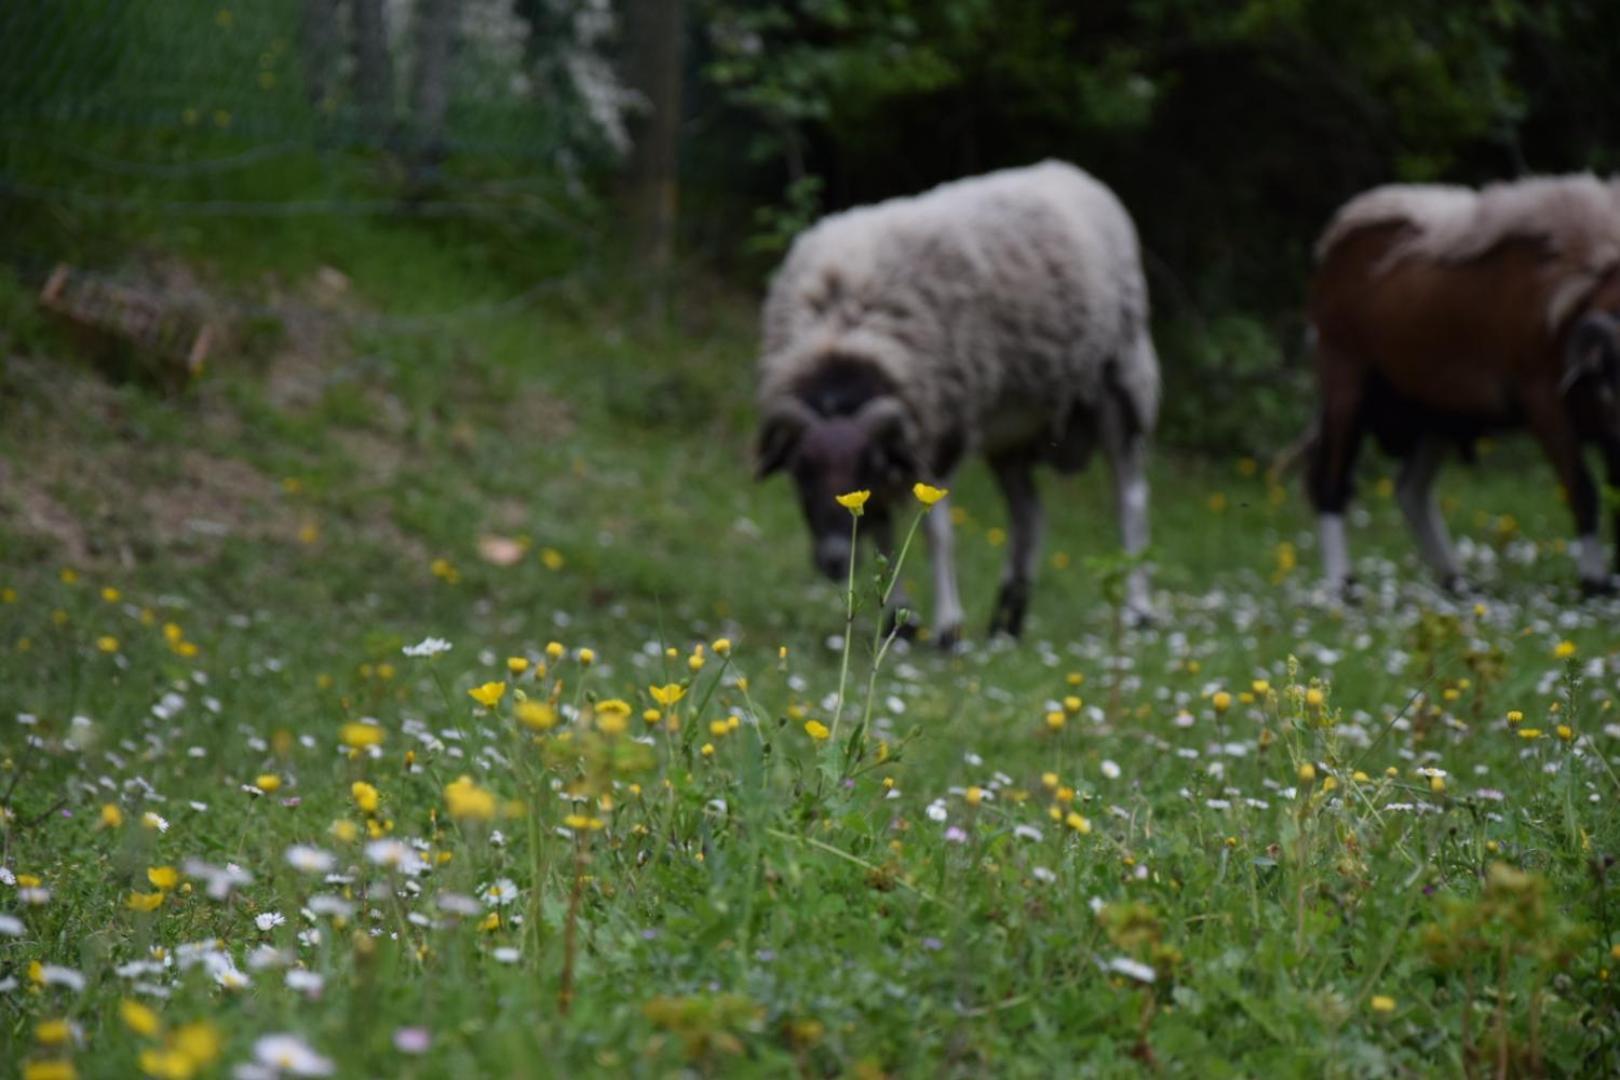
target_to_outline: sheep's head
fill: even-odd
[[[1560,389],[1568,397],[1597,410],[1597,424],[1604,435],[1620,438],[1620,320],[1613,314],[1600,310],[1592,310],[1578,318],[1568,332],[1563,360],[1563,374]]]
[[[758,442],[757,474],[760,480],[784,468],[794,479],[812,540],[813,560],[820,571],[836,581],[848,574],[851,551],[849,513],[835,501],[837,495],[864,489],[872,493],[864,512],[883,522],[893,499],[918,473],[907,435],[904,410],[897,398],[884,394],[870,399],[845,414],[821,415],[800,399],[788,398],[770,410],[763,419]]]

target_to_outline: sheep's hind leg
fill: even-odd
[[[991,636],[1004,632],[1015,639],[1021,635],[1038,556],[1044,516],[1029,459],[1017,457],[993,459],[990,464],[1008,506],[1010,526],[1010,544],[1008,557],[989,630]]]
[[[1420,555],[1448,591],[1461,592],[1467,588],[1446,524],[1433,493],[1433,486],[1444,457],[1444,444],[1432,438],[1423,438],[1403,465],[1396,487],[1396,498],[1419,547]]]
[[[1110,394],[1099,414],[1103,450],[1111,468],[1123,548],[1127,556],[1140,556],[1149,545],[1149,486],[1146,473],[1147,444],[1145,434],[1130,424],[1128,414],[1129,406],[1116,391]],[[1125,595],[1125,611],[1131,621],[1142,622],[1152,618],[1152,608],[1146,567],[1137,562],[1127,573]]]
[[[1559,396],[1549,387],[1541,392],[1526,396],[1525,409],[1530,428],[1557,472],[1575,519],[1578,542],[1578,568],[1581,592],[1585,595],[1606,595],[1613,591],[1613,582],[1603,570],[1601,538],[1598,527],[1600,502],[1598,490],[1581,452],[1581,446]]]
[[[1583,537],[1581,555],[1581,575],[1583,579],[1605,582],[1604,594],[1613,594],[1616,579],[1604,568],[1602,537],[1595,528],[1590,537],[1590,546]],[[1602,447],[1608,484],[1610,490],[1620,490],[1620,440],[1611,437],[1603,440]],[[1616,536],[1616,571],[1620,573],[1620,505],[1616,505],[1612,517]]]
[[[953,649],[961,639],[963,615],[954,566],[954,538],[947,497],[938,501],[926,512],[923,526],[930,549],[933,570],[935,607],[932,632],[934,640],[941,649]]]
[[[1360,412],[1365,389],[1354,372],[1345,373],[1342,361],[1323,366],[1323,404],[1318,434],[1313,447],[1306,490],[1317,513],[1325,583],[1330,595],[1352,599],[1356,596],[1343,516],[1353,493],[1352,472],[1362,435]]]

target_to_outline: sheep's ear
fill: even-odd
[[[816,415],[806,404],[795,398],[788,398],[771,407],[762,420],[756,448],[756,479],[762,480],[783,467],[797,445],[806,428],[816,421]]]
[[[797,427],[779,418],[769,418],[762,424],[758,437],[756,451],[755,480],[763,480],[781,469],[786,463],[802,433],[802,427]]]
[[[873,472],[892,483],[915,479],[919,474],[919,466],[908,435],[904,411],[898,400],[886,395],[869,400],[856,413],[854,418],[865,432],[868,440],[868,463]]]

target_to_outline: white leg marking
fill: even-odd
[[[941,499],[927,513],[924,524],[932,558],[935,599],[933,630],[937,640],[948,634],[960,633],[964,615],[958,592],[954,564],[954,549],[953,528],[949,514],[948,499]]]
[[[1350,574],[1350,565],[1344,519],[1340,514],[1321,514],[1318,519],[1320,543],[1322,554],[1325,579],[1330,590],[1341,591],[1347,582]]]
[[[1593,584],[1607,582],[1608,572],[1602,540],[1597,533],[1581,535],[1577,541],[1578,546],[1576,554],[1579,577],[1582,583]]]
[[[1141,434],[1127,435],[1124,417],[1120,415],[1121,403],[1111,398],[1100,411],[1103,448],[1112,471],[1123,550],[1129,555],[1139,555],[1149,546],[1149,487],[1146,475],[1146,439]],[[1126,584],[1126,608],[1134,617],[1151,616],[1151,598],[1146,567],[1138,566],[1130,572]]]

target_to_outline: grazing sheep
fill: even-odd
[[[1340,591],[1350,583],[1350,567],[1343,522],[1356,452],[1363,432],[1371,432],[1386,451],[1403,460],[1396,495],[1424,559],[1449,587],[1460,585],[1460,568],[1431,489],[1448,445],[1470,458],[1474,441],[1489,431],[1528,427],[1552,463],[1572,507],[1579,536],[1578,567],[1583,590],[1602,593],[1611,587],[1598,530],[1599,497],[1582,455],[1584,442],[1600,444],[1612,484],[1620,479],[1620,183],[1580,175],[1530,179],[1473,190],[1452,186],[1394,185],[1367,192],[1342,207],[1320,239],[1309,305],[1321,402],[1308,485],[1317,512],[1327,582]]]
[[[759,367],[759,476],[785,468],[795,478],[819,569],[836,580],[845,576],[850,558],[849,519],[833,496],[859,488],[872,491],[863,525],[883,552],[891,546],[890,510],[914,480],[944,486],[970,452],[985,456],[1010,507],[1011,545],[990,632],[1020,633],[1036,564],[1042,515],[1031,467],[1042,461],[1068,473],[1082,468],[1099,441],[1112,467],[1125,550],[1137,554],[1148,542],[1145,448],[1157,415],[1160,374],[1148,327],[1148,301],[1134,226],[1109,189],[1072,165],[1050,162],[948,183],[925,193],[829,216],[799,237],[773,279],[763,312],[763,354]],[[956,586],[949,507],[942,500],[927,515],[925,528],[934,561],[935,639],[947,648],[959,638],[963,614]],[[1128,581],[1127,602],[1136,614],[1148,610],[1146,573],[1138,566]]]

